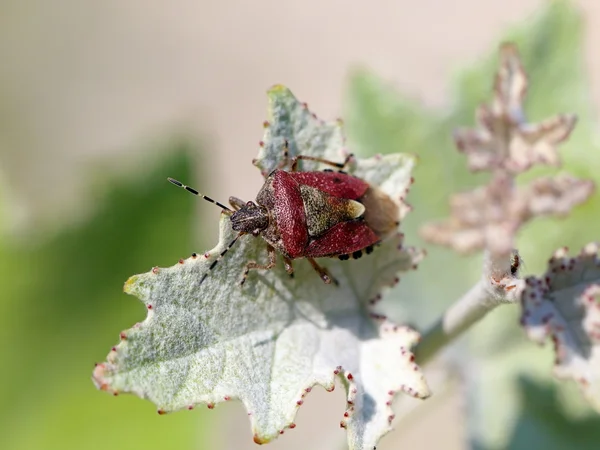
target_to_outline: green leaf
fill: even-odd
[[[0,235],[0,343],[0,353],[4,363],[0,376],[0,396],[5,403],[0,424],[2,447],[13,450],[48,449],[81,450],[110,448],[120,450],[136,448],[196,448],[198,439],[211,426],[210,417],[202,417],[197,413],[174,420],[164,420],[143,403],[100,396],[90,385],[88,373],[105,352],[107,340],[115,339],[122,328],[143,317],[145,310],[117,289],[134,267],[144,271],[156,261],[170,261],[186,253],[192,244],[191,238],[194,198],[172,196],[165,176],[191,177],[190,152],[198,150],[185,143],[174,142],[163,148],[161,153],[170,155],[157,161],[146,159],[142,170],[123,178],[104,172],[94,187],[87,187],[86,197],[92,206],[88,219],[74,223],[63,221],[64,227],[49,234],[40,230],[35,239],[26,241]],[[213,439],[206,434],[202,442],[211,443]]]
[[[524,411],[523,417],[513,431],[510,441],[509,448],[514,449],[525,443],[531,448],[557,449],[574,448],[594,448],[595,443],[600,442],[600,431],[597,418],[592,416],[584,416],[571,413],[560,415],[555,414],[555,411],[564,409],[564,401],[561,397],[564,393],[557,390],[555,386],[546,382],[533,380],[528,378],[520,378],[518,383],[520,396],[519,401]],[[544,427],[545,433],[530,433],[537,426]],[[569,390],[568,394],[577,395]]]
[[[390,403],[397,390],[422,398],[429,395],[428,387],[410,351],[419,335],[407,327],[395,325],[375,310],[374,306],[385,287],[396,283],[398,272],[411,270],[421,257],[420,252],[402,245],[403,235],[394,235],[359,260],[341,261],[334,259],[320,261],[339,282],[339,286],[325,284],[305,260],[294,260],[295,279],[289,277],[280,261],[273,270],[251,271],[245,284],[240,286],[242,272],[247,261],[266,261],[265,243],[262,239],[244,235],[211,271],[210,268],[236,236],[227,215],[223,215],[220,224],[220,238],[216,248],[193,256],[169,268],[156,268],[149,272],[131,277],[125,285],[125,291],[140,298],[148,309],[147,319],[123,333],[121,341],[94,371],[94,381],[99,388],[112,392],[130,392],[154,402],[162,413],[206,403],[211,408],[217,403],[231,399],[241,399],[249,414],[256,443],[269,442],[293,424],[296,413],[307,393],[317,384],[332,391],[337,376],[347,392],[348,406],[341,423],[347,430],[350,449],[371,449],[389,429],[393,414]],[[281,85],[269,90],[270,116],[256,165],[267,174],[281,162],[285,138],[289,141],[290,157],[300,154],[338,161],[344,161],[340,124],[328,124],[317,119]],[[351,161],[348,171],[379,187],[399,204],[403,216],[407,211],[401,200],[409,187],[413,158],[406,155],[390,155],[386,157]],[[304,169],[323,168],[327,165],[305,164]]]
[[[496,353],[484,360],[474,358],[470,361],[468,371],[464,374],[469,416],[468,427],[471,449],[502,449],[517,450],[525,448],[541,448],[551,450],[561,450],[566,448],[595,449],[600,438],[600,429],[597,415],[583,405],[578,387],[573,383],[557,383],[549,377],[549,369],[552,365],[553,358],[551,345],[544,348],[533,346],[529,341],[522,340],[521,345],[510,345],[505,353]],[[505,318],[518,318],[512,309],[502,309],[499,313]],[[494,326],[494,320],[488,320],[487,326]]]
[[[478,58],[473,67],[460,73],[456,80],[450,108],[443,111],[430,111],[390,87],[376,76],[364,70],[356,71],[351,79],[345,113],[350,148],[363,154],[384,153],[398,150],[416,152],[420,161],[414,173],[415,184],[407,200],[416,207],[402,226],[408,236],[414,236],[422,224],[449,215],[449,195],[472,188],[486,180],[485,174],[472,174],[467,169],[467,158],[459,153],[452,140],[455,128],[473,126],[477,106],[491,99],[494,73],[498,66],[498,44],[510,40],[516,43],[530,81],[524,109],[533,122],[554,114],[573,112],[578,115],[578,123],[569,139],[559,148],[564,172],[599,182],[600,162],[597,119],[593,110],[583,57],[581,16],[567,1],[548,1],[537,16],[498,39],[487,55]],[[469,401],[469,432],[472,445],[478,448],[565,448],[529,445],[529,442],[545,442],[545,437],[568,432],[569,426],[555,427],[556,423],[575,423],[579,420],[594,422],[597,428],[600,422],[571,383],[555,385],[557,401],[549,405],[543,417],[535,417],[536,407],[523,404],[520,399],[528,397],[529,384],[519,382],[526,375],[544,386],[553,383],[551,369],[553,359],[550,348],[541,350],[531,345],[518,325],[519,313],[516,308],[503,307],[495,311],[472,329],[451,354],[463,363]],[[427,248],[428,256],[417,273],[407,278],[388,295],[390,309],[395,307],[393,317],[425,327],[441,314],[445,308],[466,291],[480,275],[481,257],[460,257],[443,248],[427,245],[416,238],[415,245]],[[524,272],[543,273],[549,255],[558,247],[582,248],[587,242],[597,240],[600,211],[596,198],[573,210],[567,219],[540,219],[526,226],[519,237],[518,250],[524,261]],[[556,174],[552,168],[537,168],[519,178],[523,184],[542,175]],[[419,296],[420,302],[392,302],[396,296]],[[596,447],[594,436],[590,433],[587,448]],[[594,427],[579,428],[574,426],[572,434],[579,430],[588,431]],[[568,442],[568,435],[563,435],[559,442]]]

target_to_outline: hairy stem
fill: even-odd
[[[521,279],[514,278],[510,271],[510,260],[507,265],[507,258],[499,258],[488,253],[485,257],[483,274],[481,279],[445,312],[441,318],[427,331],[423,335],[421,341],[417,346],[415,350],[417,361],[422,365],[428,362],[442,349],[496,307],[502,304],[517,302],[524,283]],[[499,272],[503,274],[498,277]]]
[[[482,319],[486,314],[499,304],[490,302],[485,288],[482,281],[479,281],[460,299],[448,309],[440,319],[427,331],[423,335],[421,341],[415,349],[415,353],[417,360],[421,365],[427,362],[441,349],[475,323]]]

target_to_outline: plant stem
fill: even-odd
[[[418,363],[423,365],[429,361],[444,347],[481,319],[489,312],[501,304],[514,303],[518,302],[524,281],[513,277],[510,273],[510,262],[507,267],[505,259],[499,260],[488,254],[485,257],[483,276],[475,285],[450,307],[436,323],[427,331],[423,335],[421,341],[414,350]],[[496,276],[501,266],[505,276],[497,282]]]

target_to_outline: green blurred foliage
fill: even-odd
[[[183,144],[175,156],[156,164],[151,171],[140,171],[127,181],[109,176],[102,183],[111,187],[105,192],[89,195],[98,208],[86,221],[63,229],[30,243],[0,235],[0,355],[2,362],[0,397],[4,404],[0,419],[1,448],[11,449],[52,449],[213,448],[214,433],[207,434],[208,413],[197,411],[158,416],[152,403],[124,395],[116,398],[97,391],[90,380],[94,361],[102,361],[122,331],[146,316],[142,303],[122,293],[121,286],[128,277],[157,265],[166,266],[196,250],[209,247],[212,242],[192,242],[195,198],[167,187],[166,175],[191,181],[190,147]],[[409,200],[415,207],[403,226],[408,242],[427,249],[429,254],[418,271],[402,279],[393,305],[397,319],[426,327],[479,276],[481,256],[461,257],[448,250],[427,244],[418,237],[418,228],[427,221],[447,216],[449,195],[485,182],[486,174],[473,175],[466,169],[466,160],[453,145],[452,129],[474,125],[475,106],[490,99],[493,76],[497,66],[497,47],[457,77],[452,105],[445,111],[432,111],[408,98],[368,71],[358,69],[351,78],[344,113],[350,148],[364,155],[402,151],[417,154],[420,159]],[[504,307],[493,313],[474,328],[454,354],[463,366],[468,394],[471,444],[474,448],[549,449],[570,447],[596,449],[600,440],[600,420],[589,411],[573,383],[556,383],[551,377],[552,354],[549,346],[542,350],[526,340],[518,324],[518,308]],[[533,122],[563,111],[577,113],[580,120],[570,140],[560,147],[567,173],[600,181],[600,139],[587,85],[582,50],[582,18],[566,1],[550,1],[535,21],[528,21],[502,38],[516,41],[531,82],[525,108]],[[567,244],[574,252],[590,240],[600,240],[597,224],[600,212],[597,195],[564,220],[540,219],[521,230],[518,247],[525,261],[525,272],[540,273],[553,249]],[[543,167],[522,176],[520,182],[557,171]]]
[[[562,401],[551,384],[541,382],[537,383],[526,378],[518,379],[520,396],[520,404],[524,412],[514,429],[510,441],[509,447],[514,450],[521,449],[542,449],[597,448],[600,434],[597,418],[583,416],[568,417],[564,415],[558,416],[555,412],[562,407]],[[538,427],[544,428],[545,433],[531,433]],[[548,427],[547,423],[552,423],[552,427]]]
[[[408,199],[416,208],[403,225],[408,243],[426,248],[429,254],[416,273],[403,278],[389,307],[392,317],[425,328],[468,288],[480,275],[481,255],[461,257],[446,249],[427,244],[418,237],[418,228],[426,222],[448,216],[450,195],[485,182],[486,175],[468,173],[466,159],[454,146],[451,133],[455,128],[474,125],[475,110],[479,104],[490,100],[494,74],[498,65],[498,46],[457,77],[453,101],[447,111],[432,111],[409,99],[366,70],[357,70],[350,79],[345,114],[350,148],[362,154],[385,153],[400,151],[418,154],[420,161],[415,171],[415,183]],[[572,441],[566,434],[549,447],[549,433],[587,432],[587,440],[578,438],[578,448],[597,448],[600,437],[600,420],[589,409],[572,383],[556,383],[551,376],[552,358],[550,346],[542,349],[527,341],[518,323],[518,307],[502,307],[481,321],[455,348],[453,354],[468,383],[471,444],[477,448],[565,448],[559,445]],[[560,146],[565,171],[579,177],[590,178],[600,185],[600,148],[597,126],[586,80],[582,43],[582,17],[567,1],[548,1],[537,17],[510,31],[497,44],[507,40],[517,42],[530,82],[525,108],[532,122],[560,113],[575,112],[580,118],[570,141]],[[525,273],[543,273],[548,258],[556,248],[566,245],[576,252],[588,242],[600,239],[597,223],[600,218],[599,197],[595,196],[565,219],[539,219],[526,226],[519,235],[518,247],[525,262]],[[558,400],[545,404],[544,416],[537,415],[538,408],[527,403],[540,396],[532,392],[532,385],[539,391],[551,390]],[[519,184],[538,176],[557,173],[555,168],[537,168],[518,179]]]
[[[97,205],[93,214],[81,223],[69,225],[66,219],[64,229],[30,242],[0,236],[0,308],[0,334],[2,365],[0,389],[4,407],[0,413],[0,433],[3,449],[148,449],[211,447],[210,436],[202,433],[207,421],[206,413],[197,411],[169,416],[159,416],[152,404],[132,396],[113,397],[96,389],[91,380],[94,361],[103,361],[111,346],[118,342],[119,332],[144,319],[146,312],[142,302],[121,292],[123,284],[130,275],[146,271],[154,265],[171,265],[194,250],[192,235],[195,199],[169,186],[165,177],[170,176],[192,181],[191,146],[182,142],[164,152],[169,157],[135,173],[125,180],[106,173],[101,181],[108,188],[90,192],[89,201]]]

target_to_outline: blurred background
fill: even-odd
[[[352,4],[339,0],[274,1],[106,0],[102,2],[5,0],[0,5],[0,362],[0,446],[4,449],[255,449],[245,412],[240,404],[221,404],[213,411],[201,410],[158,416],[152,403],[130,396],[112,397],[97,391],[90,380],[94,362],[103,360],[121,332],[146,316],[141,302],[122,293],[122,283],[130,276],[212,247],[217,239],[218,210],[169,186],[164,178],[173,176],[220,200],[257,192],[263,180],[250,161],[256,155],[267,108],[265,91],[276,82],[286,85],[322,119],[344,118],[351,149],[362,155],[402,151],[420,155],[415,187],[408,200],[416,207],[405,227],[408,242],[427,248],[429,256],[416,275],[404,278],[389,306],[395,318],[424,328],[478,276],[479,257],[462,258],[418,240],[418,224],[446,215],[449,195],[483,180],[467,173],[464,160],[452,146],[451,129],[472,124],[475,106],[489,97],[498,43],[508,38],[517,40],[532,81],[526,110],[537,120],[560,112],[576,112],[581,119],[571,140],[561,148],[567,172],[600,181],[600,143],[595,112],[600,106],[600,60],[595,43],[600,42],[600,5],[597,1],[485,0],[386,0]],[[600,421],[587,409],[574,385],[555,383],[551,377],[552,353],[526,342],[518,325],[516,308],[488,317],[445,355],[452,374],[434,385],[436,396],[413,417],[383,439],[378,449],[549,448],[597,448]],[[600,240],[598,200],[594,198],[565,220],[540,221],[523,230],[519,247],[528,272],[541,272],[553,249],[567,244],[575,251],[590,240]],[[272,449],[342,449],[345,437],[338,424],[345,405],[340,388],[331,394],[316,388],[299,411],[298,427],[268,446]]]

